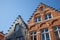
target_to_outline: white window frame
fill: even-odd
[[[48,29],[48,32],[45,32],[45,29],[43,29],[44,30],[44,33],[42,33],[40,32],[41,34],[44,34],[45,40],[46,40],[46,33],[48,33],[49,34],[49,39],[51,40],[50,34]],[[41,37],[41,40],[42,40],[42,37]],[[42,36],[42,35],[41,36]]]
[[[39,16],[37,17],[37,22],[41,22],[42,21],[42,20],[41,16]],[[38,21],[38,18],[39,17],[41,18],[40,19],[41,21]]]
[[[46,14],[48,19],[43,18],[46,20],[52,19],[53,17],[51,13],[48,13],[48,14]],[[51,14],[51,18],[50,19],[48,15],[49,14]]]
[[[33,18],[36,18],[37,22],[41,22],[42,20],[42,17],[41,16],[38,16]],[[38,17],[41,17],[40,18],[41,21],[38,21]],[[34,21],[36,24],[35,20]]]
[[[60,29],[58,29],[58,26],[56,30],[54,30],[54,32],[57,31],[58,33],[59,39],[60,37],[60,32],[59,34]]]
[[[33,37],[33,40],[34,40],[34,36],[36,36],[36,40],[37,40],[37,31],[36,34],[33,33],[32,35],[30,35],[30,40],[31,40],[31,36]],[[34,31],[33,31],[34,32]]]

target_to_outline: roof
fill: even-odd
[[[18,19],[21,19],[22,22],[26,27],[27,30],[28,28],[26,23],[25,23],[20,15],[18,15],[17,19],[16,19],[11,26],[8,31],[12,31],[10,30],[15,27],[11,27],[15,25],[12,25],[17,23],[15,23],[17,20]],[[6,33],[7,34],[10,32]],[[18,21],[18,22],[19,22],[20,21]]]
[[[20,15],[17,16],[22,20],[22,22],[25,24],[26,28],[28,28],[26,23],[25,23]]]

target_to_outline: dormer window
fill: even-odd
[[[39,16],[34,18],[34,22],[40,22],[41,21],[41,17]]]
[[[47,20],[51,18],[52,18],[51,14],[47,14],[43,17],[45,17],[45,20]]]

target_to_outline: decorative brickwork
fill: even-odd
[[[28,21],[28,28],[29,30],[28,30],[28,33],[29,35],[27,35],[27,40],[43,40],[44,39],[44,40],[57,40],[58,35],[59,35],[59,37],[58,40],[60,40],[60,34],[57,35],[57,38],[53,29],[53,27],[55,27],[55,26],[58,27],[59,26],[60,27],[59,25],[60,25],[60,12],[56,10],[54,8],[52,8],[42,3],[37,8],[29,19]],[[36,31],[37,35],[35,39],[34,37],[32,38],[30,37],[31,34],[30,34],[32,31]],[[42,36],[42,33],[41,30],[45,30],[46,31],[47,29],[46,28],[48,28],[48,34],[44,34],[45,32],[43,33],[44,34],[44,36]],[[41,21],[34,22],[34,18],[37,18],[39,16],[41,17]],[[51,15],[47,15],[47,14],[51,14]],[[60,29],[59,29],[59,33],[60,33]],[[45,36],[48,35],[48,37]],[[47,16],[46,15],[47,15]],[[37,19],[38,20],[38,19]],[[35,20],[36,21],[36,20]],[[45,29],[46,29],[46,30]],[[43,37],[43,38],[42,38]]]

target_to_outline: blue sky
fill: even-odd
[[[26,23],[27,23],[27,21],[30,17],[36,8],[40,3],[41,2],[54,8],[60,10],[60,0],[0,0],[0,31],[4,31],[4,33],[7,33],[9,29],[15,20],[18,16],[18,15],[22,15],[21,16]]]

